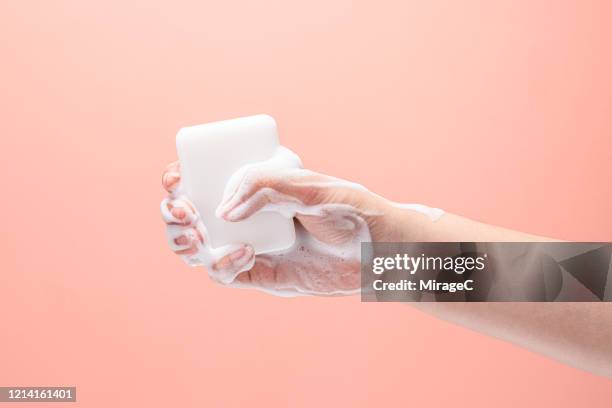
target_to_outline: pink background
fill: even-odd
[[[180,126],[256,113],[269,113],[279,121],[282,142],[300,154],[309,168],[360,182],[376,192],[399,201],[425,203],[506,227],[573,240],[612,240],[612,159],[612,1],[361,1],[335,0],[283,1],[52,1],[8,0],[0,4],[0,161],[3,165],[0,285],[0,385],[77,385],[79,405],[90,407],[163,407],[334,406],[609,407],[612,402],[612,382],[429,317],[401,304],[361,304],[358,298],[277,298],[256,292],[228,289],[211,284],[203,270],[188,269],[166,246],[158,205],[163,195],[159,180],[166,163],[175,159],[174,136]]]

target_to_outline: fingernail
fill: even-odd
[[[164,186],[168,187],[168,188],[175,184],[180,178],[180,174],[175,172],[168,172],[164,174],[163,178],[163,182]]]
[[[225,200],[217,207],[215,211],[215,215],[219,218],[225,218],[228,212],[232,209],[230,204],[231,202],[231,198],[233,197],[229,197],[229,198]]]
[[[231,212],[225,214],[222,218],[228,221],[234,221],[234,220],[236,217],[235,211],[231,211]]]
[[[189,238],[183,235],[182,235],[175,239],[175,243],[178,245],[187,245],[191,242]]]
[[[186,216],[186,212],[183,208],[175,207],[171,210],[172,215],[177,218],[182,220]]]
[[[229,212],[228,212],[224,214],[222,218],[228,221],[235,221],[239,220],[239,219],[242,214],[241,208],[240,206],[232,208]]]
[[[220,205],[220,206],[217,207],[215,211],[215,216],[218,218],[223,218],[225,211],[224,207]]]

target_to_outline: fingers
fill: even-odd
[[[170,248],[188,264],[194,266],[204,265],[207,263],[206,254],[202,251],[205,247],[205,229],[193,204],[187,199],[183,197],[176,198],[168,197],[162,201],[160,206],[162,218],[167,225],[166,234]]]
[[[254,262],[255,255],[254,250],[250,245],[242,244],[227,245],[219,248],[211,248],[206,241],[206,230],[194,205],[184,195],[177,198],[167,197],[162,201],[160,207],[163,220],[167,224],[166,235],[170,248],[190,266],[205,266],[208,270],[210,277],[219,282],[225,284],[231,283],[239,273],[251,268]]]
[[[315,173],[301,168],[301,163],[296,155],[288,149],[280,147],[272,158],[266,161],[243,167],[233,175],[227,185],[223,200],[216,210],[216,216],[232,222],[244,220],[259,211],[272,211],[279,212],[288,217],[292,217],[297,214],[308,215],[319,215],[315,207],[320,204],[333,203],[348,204],[359,203],[367,190],[360,185],[324,175]]]
[[[218,249],[210,250],[210,254],[213,261],[209,269],[209,274],[212,279],[224,284],[231,284],[240,273],[251,269],[255,261],[255,255],[254,250],[249,244],[239,244],[237,245],[228,245]]]
[[[190,226],[172,225],[168,224],[166,234],[168,240],[168,244],[175,253],[179,255],[194,255],[205,243],[204,234],[197,226]]]
[[[254,169],[246,172],[234,193],[220,204],[216,211],[217,216],[228,221],[240,221],[265,208],[281,212],[285,211],[290,218],[300,207],[319,204],[324,201],[326,190],[320,186],[325,183],[325,176],[316,174],[304,169],[286,169],[282,170],[264,169]]]
[[[187,226],[195,224],[199,217],[194,205],[189,200],[184,197],[176,198],[167,197],[162,202],[160,208],[163,220],[170,225],[182,225]]]
[[[241,221],[260,211],[276,211],[290,218],[296,215],[303,215],[322,216],[319,205],[326,204],[346,204],[359,208],[364,206],[365,188],[356,184],[324,175],[301,169],[270,170],[266,169],[253,169],[245,174],[235,192],[221,203],[216,210],[216,216],[232,222]]]
[[[227,183],[222,202],[217,208],[216,215],[227,220],[237,221],[247,217],[267,204],[273,202],[273,191],[279,182],[286,178],[303,174],[306,170],[301,170],[302,165],[298,156],[287,148],[279,146],[273,157],[265,161],[245,166],[235,172]],[[256,208],[241,214],[237,207],[249,198],[255,195],[259,190],[264,190],[263,194],[259,194],[254,201]],[[267,195],[265,188],[271,188]]]
[[[173,193],[177,190],[180,183],[180,166],[178,161],[172,163],[168,165],[162,176],[162,185],[169,193]]]
[[[205,240],[206,230],[199,219],[194,225],[190,226],[175,224],[167,224],[167,236],[169,247],[190,266],[205,266],[208,270],[209,276],[214,280],[223,284],[230,284],[238,274],[251,268],[254,262],[255,255],[254,250],[249,244],[236,244],[228,245],[218,248],[211,248]]]

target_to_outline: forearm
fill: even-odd
[[[476,302],[470,303],[425,302],[412,304],[417,308],[440,318],[507,341],[573,366],[603,375],[612,377],[612,305],[605,303],[556,303]],[[445,214],[435,222],[419,217],[414,218],[410,213],[402,216],[409,217],[406,240],[417,242],[439,241],[444,242],[508,242],[553,241],[552,239],[527,234],[485,224],[451,214]]]
[[[601,375],[612,377],[612,305],[605,303],[454,303],[437,302],[439,303],[412,303],[414,307],[442,319],[515,344],[567,364]]]
[[[405,225],[404,231],[403,242],[535,242],[556,241],[555,239],[538,236],[491,225],[472,220],[464,217],[452,214],[446,213],[436,221],[432,221],[418,214],[411,213],[407,211],[402,211],[399,215],[402,225]]]

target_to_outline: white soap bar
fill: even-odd
[[[195,205],[209,234],[206,238],[213,248],[236,243],[247,243],[253,246],[256,254],[285,249],[293,245],[295,238],[295,229],[293,219],[274,212],[259,212],[241,222],[227,222],[215,216],[215,210],[222,200],[226,185],[232,174],[245,165],[270,159],[274,154],[279,144],[276,124],[273,118],[267,115],[258,115],[182,128],[176,136],[177,150],[181,168],[181,189]]]

